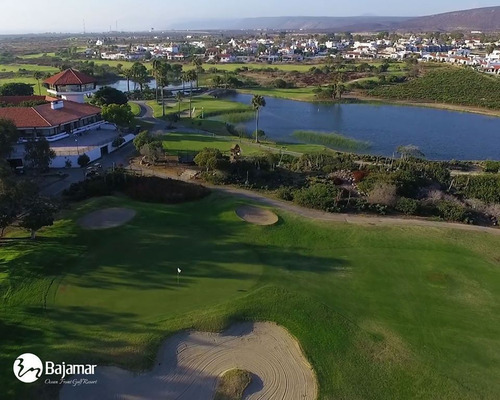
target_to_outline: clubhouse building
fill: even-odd
[[[23,164],[25,142],[43,137],[50,143],[57,156],[52,163],[52,167],[78,166],[76,161],[79,155],[86,153],[92,161],[117,149],[110,145],[119,134],[115,125],[104,122],[102,118],[100,108],[84,102],[85,96],[89,96],[96,91],[96,79],[73,69],[68,69],[49,78],[43,82],[50,96],[0,96],[0,104],[5,104],[0,109],[0,117],[13,121],[19,132],[19,141],[9,159],[12,165],[18,166]],[[133,136],[128,135],[124,137],[127,143]],[[34,104],[29,107],[25,104]]]

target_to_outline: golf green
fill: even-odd
[[[317,374],[321,399],[340,398],[420,398],[425,399],[498,398],[500,391],[500,250],[499,236],[441,228],[365,226],[312,221],[279,211],[279,222],[272,226],[251,225],[239,219],[234,210],[246,202],[214,193],[202,201],[172,206],[141,203],[118,197],[97,198],[80,204],[68,211],[52,227],[43,229],[37,242],[9,240],[0,251],[0,288],[2,296],[2,315],[0,319],[0,382],[7,397],[22,398],[33,394],[32,387],[14,381],[10,365],[17,355],[27,351],[58,361],[91,361],[100,365],[112,364],[135,370],[150,368],[162,339],[180,329],[219,330],[236,320],[276,321],[295,335]],[[111,207],[124,207],[136,210],[137,216],[124,226],[100,231],[82,230],[75,221],[90,211]]]

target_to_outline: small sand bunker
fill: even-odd
[[[229,369],[237,368],[249,371],[252,375],[252,381],[243,393],[243,399],[261,399],[316,400],[318,390],[314,372],[302,353],[297,341],[283,328],[273,323],[264,323],[242,323],[234,325],[223,333],[181,332],[167,339],[161,349],[152,371],[142,374],[137,374],[115,367],[97,367],[95,374],[90,376],[78,375],[65,379],[87,379],[98,383],[76,386],[63,384],[59,395],[61,400],[109,399],[166,399],[189,400],[213,400],[219,376]]]
[[[278,220],[278,216],[276,214],[269,210],[253,206],[241,206],[236,210],[236,214],[242,219],[247,222],[258,225],[271,225],[275,224]]]
[[[108,208],[106,209],[98,210],[90,213],[78,220],[78,224],[85,229],[91,229],[95,230],[100,229],[107,229],[117,227],[125,224],[137,215],[135,210],[126,208]]]

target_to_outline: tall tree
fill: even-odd
[[[169,82],[168,78],[171,71],[170,65],[168,63],[162,62],[158,67],[157,82],[157,86],[161,86],[161,90],[162,112],[162,116],[165,116],[165,108],[164,95],[165,89],[164,91],[165,86],[168,86]]]
[[[258,137],[259,127],[259,120],[260,108],[265,107],[266,103],[265,98],[261,95],[254,95],[252,99],[252,106],[255,111],[256,115],[256,123],[255,138],[255,142],[258,143],[259,141]]]
[[[203,73],[204,71],[203,66],[202,68],[203,62],[203,61],[201,57],[197,57],[197,55],[193,60],[192,62],[194,66],[197,73],[196,86],[198,89],[199,85],[199,75]]]
[[[129,104],[117,105],[119,104],[110,104],[102,107],[102,116],[104,120],[117,124],[119,126],[128,126],[133,122],[134,116],[132,112]]]
[[[33,75],[37,82],[39,91],[39,95],[41,95],[41,89],[40,80],[43,78],[44,74],[40,71],[35,71]]]
[[[143,64],[139,62],[135,62],[131,67],[133,79],[135,83],[139,84],[141,93],[143,90],[143,85],[148,81],[149,77],[147,70],[147,69]]]
[[[178,114],[180,120],[181,114],[181,106],[182,100],[184,96],[184,95],[181,91],[177,91],[176,95],[176,99],[178,103]]]
[[[44,170],[48,169],[52,159],[56,157],[55,153],[50,147],[50,143],[43,137],[41,137],[36,140],[32,139],[25,143],[25,156],[24,158],[28,165],[35,169]]]
[[[131,68],[126,68],[128,69],[123,69],[123,74],[127,80],[127,91],[130,92],[130,81],[133,77],[133,73]]]
[[[160,86],[159,81],[159,77],[161,73],[162,65],[162,60],[156,58],[152,63],[152,74],[153,76],[156,81],[156,86],[155,95],[156,101],[158,104],[158,89]]]
[[[108,86],[104,86],[99,89],[92,97],[91,103],[100,106],[112,104],[127,104],[128,100],[127,96],[121,91],[114,88]]]
[[[0,118],[0,158],[5,158],[10,155],[13,149],[14,144],[18,141],[19,136],[16,125],[12,121],[8,119]]]
[[[187,82],[188,80],[190,84],[190,88],[189,105],[190,103],[189,110],[189,118],[192,118],[192,100],[193,80],[194,82],[197,78],[197,74],[195,70],[190,70],[185,73],[185,78]]]
[[[53,224],[55,212],[57,211],[57,207],[47,199],[41,197],[37,197],[26,206],[25,213],[21,219],[19,225],[24,228],[30,231],[32,240],[36,239],[36,232],[44,226],[50,226]]]

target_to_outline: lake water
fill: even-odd
[[[371,142],[371,148],[364,152],[379,155],[392,156],[398,146],[412,144],[418,146],[428,159],[439,160],[473,160],[500,159],[500,118],[467,113],[419,107],[391,105],[355,104],[323,104],[303,102],[266,97],[267,106],[261,109],[259,126],[271,140],[287,142],[300,142],[291,135],[296,130],[310,130],[328,132],[337,132],[348,137]],[[252,95],[237,94],[226,99],[251,104]],[[249,132],[255,131],[255,121],[250,121],[245,124]]]
[[[104,85],[98,85],[97,88],[99,88],[102,86],[108,86],[127,93],[127,80],[119,80],[112,83]],[[165,87],[166,90],[174,91],[183,89],[182,83],[175,83]],[[156,81],[153,79],[146,84],[152,89],[156,89]],[[184,90],[189,91],[190,89],[190,83],[185,81],[184,86]],[[134,82],[130,80],[130,90],[133,91],[134,89]],[[193,82],[193,89],[196,88],[196,82]],[[135,85],[136,89],[140,89],[139,85]]]

